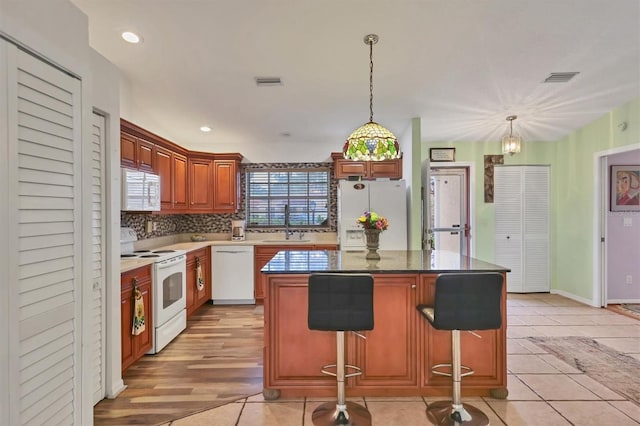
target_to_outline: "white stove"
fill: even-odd
[[[132,228],[124,227],[121,230],[121,236],[120,240],[121,246],[121,259],[125,259],[146,258],[151,259],[156,263],[181,255],[186,255],[186,250],[134,250],[134,242],[137,241],[137,234]]]
[[[154,330],[153,335],[153,348],[147,353],[154,354],[160,351],[186,328],[186,250],[134,250],[134,242],[138,240],[134,230],[130,228],[121,228],[121,259],[128,259],[140,258],[153,260],[152,277],[152,292],[153,308],[152,322]]]

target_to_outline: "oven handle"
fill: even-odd
[[[162,269],[167,268],[173,266],[177,263],[186,261],[186,257],[185,255],[181,255],[181,256],[174,257],[157,263],[159,269]]]

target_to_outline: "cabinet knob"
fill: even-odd
[[[410,286],[412,287],[410,288],[415,289],[416,287],[416,285],[414,284]]]
[[[506,239],[510,239],[510,236],[507,236]]]

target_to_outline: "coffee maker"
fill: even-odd
[[[241,241],[245,239],[245,221],[243,220],[232,220],[232,241]]]

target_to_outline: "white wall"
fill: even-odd
[[[116,166],[119,170],[119,102],[117,69],[89,48],[88,18],[68,0],[0,0],[0,36],[78,76],[82,82],[82,140],[89,140],[91,116],[94,106],[109,117],[116,118],[109,121],[109,140],[106,148],[108,155],[107,165],[113,171]],[[8,353],[19,348],[8,348],[9,336],[16,331],[9,330],[8,320],[2,315],[0,323],[0,347],[9,349],[0,351],[0,366],[3,370],[0,376],[0,424],[8,424],[9,406],[9,392],[15,392],[6,373],[9,367]],[[109,265],[108,270],[111,275],[111,282],[119,264],[119,247],[113,248],[113,242],[119,243],[119,204],[110,206],[109,226],[108,235],[107,243],[112,255],[116,254],[118,261]],[[13,225],[5,203],[1,203],[7,192],[8,179],[4,172],[7,167],[2,167],[0,178],[0,222],[3,226],[0,230],[0,241],[7,241],[9,227]],[[81,424],[93,424],[93,411],[88,398],[81,395],[90,393],[77,389],[77,406],[82,415]],[[0,297],[4,303],[8,303],[5,290],[9,287],[7,268],[0,264]],[[82,241],[90,239],[90,224],[79,221],[78,225]],[[0,138],[0,156],[6,158],[7,142]],[[7,259],[7,253],[14,249],[2,243],[0,250],[3,259]],[[117,172],[111,182],[116,185],[111,188],[112,194],[119,188]],[[81,273],[84,278],[89,258],[82,261]],[[76,353],[77,360],[87,359],[82,353]],[[0,114],[3,107],[3,99],[0,103]],[[117,382],[114,373],[112,382]],[[88,389],[88,382],[82,385]],[[117,377],[121,373],[118,366]]]
[[[120,98],[118,89],[120,77],[120,72],[116,67],[95,51],[92,51],[91,58],[92,81],[93,81],[91,98],[93,107],[96,111],[105,116],[106,123],[105,168],[106,186],[104,188],[106,201],[105,205],[106,235],[106,307],[107,311],[106,320],[106,339],[107,357],[105,361],[106,375],[106,396],[113,398],[124,389],[121,372],[120,303],[120,248],[119,244],[120,234],[120,129]]]

